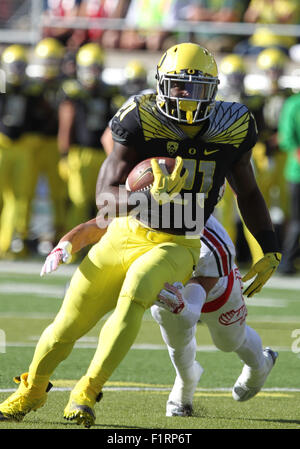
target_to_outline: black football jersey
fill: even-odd
[[[72,143],[80,146],[89,147],[96,149],[102,149],[100,139],[108,123],[112,116],[112,99],[115,92],[115,87],[107,85],[101,81],[93,90],[87,90],[76,80],[66,80],[62,85],[60,96],[60,102],[67,100],[71,101],[74,105],[75,111],[74,123],[72,133]]]
[[[30,102],[26,90],[26,86],[15,87],[7,85],[6,93],[0,94],[0,133],[1,133],[13,140],[17,139],[27,130],[28,124],[28,119],[30,112]]]
[[[219,192],[224,183],[226,174],[242,155],[251,149],[257,141],[257,130],[255,120],[247,107],[241,103],[218,101],[211,115],[196,134],[191,138],[184,130],[185,128],[161,114],[156,107],[156,96],[149,94],[135,97],[118,111],[111,121],[111,127],[114,140],[124,145],[134,147],[140,155],[140,160],[158,156],[175,158],[181,156],[184,162],[184,166],[189,172],[184,188],[181,192],[182,197],[192,198],[193,205],[191,209],[194,219],[197,215],[196,210],[199,205],[203,208],[204,202],[204,223],[211,214],[219,198]],[[173,232],[184,234],[188,231],[188,227],[182,222],[182,227]],[[169,232],[161,225],[160,229]]]
[[[26,88],[26,95],[28,96],[29,108],[27,131],[31,133],[35,133],[51,137],[56,137],[58,132],[57,101],[57,92],[59,88],[60,80],[54,80],[48,83],[44,83],[40,78],[32,78],[28,80]]]

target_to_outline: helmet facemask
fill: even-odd
[[[60,76],[61,70],[61,62],[59,59],[55,58],[47,58],[43,59],[38,59],[34,62],[36,62],[36,72],[38,77],[46,81],[50,81],[56,79]]]
[[[192,124],[196,124],[206,119],[212,114],[215,104],[215,98],[219,81],[217,77],[203,75],[202,72],[195,70],[181,70],[180,73],[164,74],[157,73],[157,107],[166,116],[181,123]],[[178,96],[180,91],[182,96]]]
[[[6,78],[6,80],[9,84],[17,86],[21,85],[25,79],[26,75],[26,62],[22,60],[16,60],[11,63],[7,63],[3,64],[3,68],[5,72]]]
[[[102,70],[102,66],[101,66],[97,64],[93,64],[86,66],[78,65],[77,63],[77,77],[81,84],[87,88],[91,89],[95,87],[99,82],[101,80]]]
[[[63,46],[57,39],[53,38],[44,38],[35,46],[33,61],[35,76],[47,82],[51,82],[56,79],[61,75],[61,65],[65,50]]]
[[[24,81],[26,77],[26,71],[28,59],[27,58],[27,51],[25,47],[17,44],[14,44],[7,47],[3,52],[1,56],[1,66],[4,71],[5,75],[5,80],[8,84],[16,86],[20,86]]]

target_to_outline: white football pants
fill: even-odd
[[[169,354],[177,374],[183,379],[188,377],[196,356],[196,326],[199,319],[207,325],[213,341],[217,348],[226,352],[235,352],[244,363],[254,369],[260,369],[264,364],[262,342],[256,331],[246,325],[247,310],[242,293],[242,287],[241,276],[237,267],[234,267],[229,276],[221,278],[210,292],[205,302],[199,300],[198,315],[195,311],[195,302],[192,303],[192,313],[188,313],[176,315],[157,305],[151,307],[152,316],[160,326],[162,336],[168,348]],[[182,291],[187,303],[187,309],[189,309],[189,297]]]

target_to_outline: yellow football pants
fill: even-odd
[[[92,208],[95,204],[95,198],[96,184],[99,170],[106,156],[104,150],[97,150],[93,148],[74,146],[76,145],[70,147],[70,148],[67,160],[68,168],[68,194],[71,201],[71,207],[68,213],[68,230],[79,224],[92,218]]]
[[[286,219],[289,215],[289,195],[286,181],[284,177],[284,169],[286,162],[286,153],[277,151],[264,169],[257,169],[256,174],[257,182],[263,195],[269,209],[273,206],[279,207],[283,212]]]
[[[154,303],[165,282],[186,281],[190,278],[194,266],[198,261],[200,250],[200,240],[156,232],[142,226],[134,218],[125,217],[115,219],[108,228],[107,232],[99,242],[93,246],[74,274],[60,310],[54,321],[43,333],[37,346],[29,371],[29,383],[46,386],[51,374],[59,363],[69,355],[76,340],[85,334],[107,313],[114,310],[101,329],[98,347],[86,375],[92,380],[95,391],[99,391],[131,347],[139,331],[144,311]]]
[[[0,225],[0,253],[4,254],[9,251],[14,232],[18,233],[21,238],[26,239],[28,232],[28,224],[30,216],[30,209],[31,207],[29,182],[31,178],[32,168],[32,157],[29,144],[25,136],[21,136],[20,138],[13,141],[0,134],[0,190],[2,198],[2,207]]]

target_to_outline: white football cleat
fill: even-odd
[[[193,410],[192,403],[194,394],[197,387],[199,381],[204,370],[200,364],[196,360],[194,363],[194,378],[187,382],[188,381],[183,382],[177,375],[175,380],[174,385],[168,399],[166,407],[166,417],[176,416],[183,417],[192,416]]]
[[[263,353],[265,360],[265,365],[264,369],[256,370],[252,369],[248,366],[244,365],[242,372],[232,389],[232,395],[234,400],[241,402],[247,401],[256,395],[262,388],[278,357],[278,353],[274,351],[267,347],[264,349]]]

